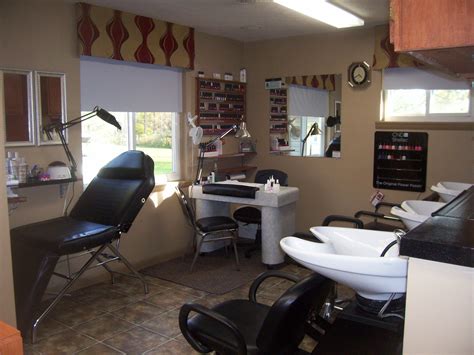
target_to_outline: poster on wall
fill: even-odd
[[[374,149],[373,188],[409,191],[424,192],[426,188],[426,178],[428,139],[428,133],[412,132],[399,132],[380,131],[375,132]]]

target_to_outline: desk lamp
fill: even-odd
[[[230,133],[234,131],[236,138],[250,138],[251,136],[246,127],[246,123],[241,121],[240,125],[234,125],[219,136],[214,138],[208,142],[202,143],[199,144],[199,150],[198,163],[194,185],[199,185],[201,181],[201,178],[204,158],[204,154],[207,147],[222,139]]]
[[[71,173],[71,178],[76,179],[77,164],[68,146],[64,133],[65,130],[71,127],[89,119],[95,116],[97,116],[106,122],[112,125],[121,130],[121,126],[120,125],[114,116],[107,111],[97,106],[93,110],[88,113],[69,121],[65,122],[57,122],[51,123],[42,128],[49,140],[52,140],[51,132],[56,132],[60,138],[61,144],[71,165],[70,169]]]
[[[304,156],[305,145],[307,140],[309,137],[309,136],[321,134],[321,130],[320,130],[317,122],[316,122],[312,124],[312,125],[308,131],[308,132],[302,141],[302,145],[301,156]]]

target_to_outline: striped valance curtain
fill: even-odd
[[[390,43],[389,29],[388,25],[383,25],[375,27],[375,47],[373,61],[373,69],[380,70],[388,68],[407,67],[419,67],[423,65],[408,54],[395,52],[393,44]]]
[[[78,12],[77,29],[80,47],[80,55],[106,58],[118,60],[161,65],[180,68],[193,69],[195,53],[194,42],[194,29],[192,28],[112,9],[84,3],[78,3]]]
[[[285,78],[286,84],[291,85],[296,85],[303,86],[325,90],[330,91],[335,91],[335,74],[328,74],[326,75],[313,75],[293,76],[289,76]]]

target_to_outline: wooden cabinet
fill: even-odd
[[[47,119],[50,123],[55,122],[60,122],[62,118],[62,105],[61,101],[62,97],[61,86],[61,78],[52,76],[48,77],[43,75],[40,80],[41,100],[41,107],[43,120]]]
[[[198,116],[198,123],[203,129],[205,135],[217,135],[232,127],[232,125],[237,125],[241,122],[246,120],[246,84],[241,82],[207,78],[196,78],[196,113]]]
[[[18,330],[0,321],[0,354],[5,355],[19,355],[23,354],[23,347],[22,338]]]
[[[431,65],[468,78],[474,78],[474,63],[472,59],[474,54],[474,0],[391,0],[390,7],[390,39],[394,46],[396,52],[407,52],[419,60]]]
[[[283,88],[284,89],[272,89],[269,91],[270,97],[270,134],[286,135],[287,131],[288,118],[287,114],[288,102],[287,93],[287,89]]]

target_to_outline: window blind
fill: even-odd
[[[91,111],[95,106],[99,106],[109,111],[122,112],[182,112],[182,74],[181,70],[147,64],[129,63],[107,59],[103,59],[81,56],[80,61],[81,111]]]
[[[466,80],[459,79],[459,80],[439,72],[425,70],[414,68],[388,68],[383,70],[383,89],[386,90],[409,89],[416,89],[433,90],[437,89],[442,90],[450,90],[469,89],[469,86]]]
[[[289,87],[289,106],[288,111],[289,115],[296,116],[323,117],[327,117],[329,110],[329,96],[328,92],[329,91],[299,86],[291,85]]]

